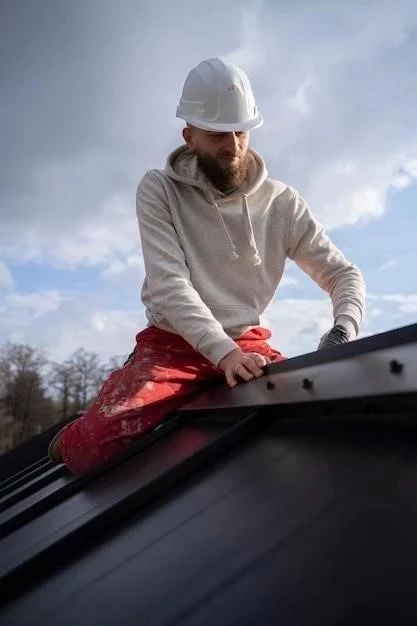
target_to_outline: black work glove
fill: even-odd
[[[349,342],[349,334],[345,327],[339,324],[337,324],[322,337],[318,346],[318,350],[329,348]]]

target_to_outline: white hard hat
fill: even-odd
[[[254,97],[248,77],[243,69],[235,65],[227,64],[218,58],[212,58],[202,62],[190,71],[184,84],[181,98],[177,109],[176,116],[201,129],[224,132],[244,131],[258,127],[262,125],[263,119],[256,106]]]

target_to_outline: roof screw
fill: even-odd
[[[271,390],[275,388],[275,384],[271,381],[267,381],[266,386],[268,390]]]
[[[313,387],[313,383],[310,379],[306,378],[304,378],[302,382],[302,387],[307,390],[311,390]]]
[[[394,359],[390,361],[390,372],[393,374],[399,374],[403,372],[404,366],[403,364]]]

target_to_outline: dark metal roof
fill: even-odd
[[[124,454],[86,476],[74,478],[61,466],[52,466],[46,458],[46,442],[42,439],[37,460],[0,482],[0,597],[7,605],[0,614],[1,625],[85,624],[240,624],[412,624],[417,618],[414,594],[417,564],[416,443],[417,379],[416,375],[417,329],[415,325],[321,353],[309,354],[269,368],[265,377],[229,391],[225,386],[205,393]]]

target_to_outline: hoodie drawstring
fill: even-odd
[[[246,236],[252,252],[253,261],[255,266],[262,264],[262,260],[258,251],[251,221],[250,216],[248,203],[246,194],[242,198],[242,219]],[[227,240],[231,248],[231,252],[232,260],[235,261],[240,258],[230,234],[227,228],[219,207],[215,199],[213,199],[213,203],[222,226]]]
[[[242,204],[243,214],[242,214],[245,231],[252,251],[254,264],[256,266],[262,264],[262,260],[258,251],[249,212],[249,208],[247,198],[245,194],[242,199]]]
[[[215,199],[213,201],[216,211],[221,223],[226,237],[231,248],[231,252],[232,260],[235,261],[239,259],[239,255],[236,250],[236,248],[228,230],[225,223],[219,207]]]

